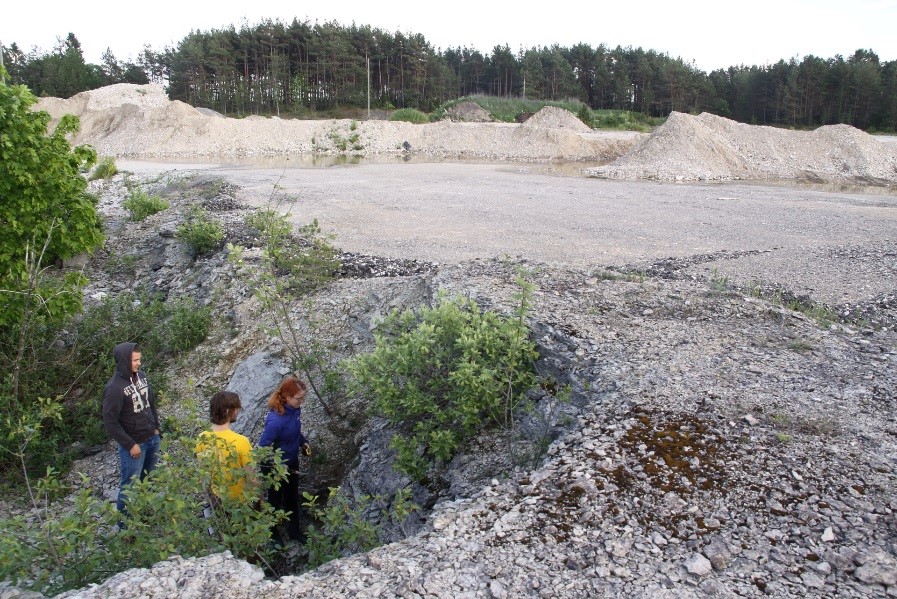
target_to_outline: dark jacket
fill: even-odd
[[[258,446],[270,446],[283,452],[283,459],[288,467],[293,468],[297,466],[299,448],[307,442],[301,431],[301,408],[284,405],[284,414],[280,415],[275,410],[270,410],[267,416],[263,432]]]
[[[127,450],[152,438],[155,430],[161,430],[157,411],[155,394],[142,370],[132,377],[131,360],[136,343],[121,343],[114,348],[116,371],[105,386],[103,394],[103,423],[106,430],[114,440]]]

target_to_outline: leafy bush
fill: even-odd
[[[409,122],[415,124],[422,124],[430,122],[430,118],[424,113],[418,110],[409,108],[404,108],[395,111],[390,117],[390,121],[398,121]]]
[[[590,109],[584,104],[580,106],[576,116],[585,124],[590,127],[594,126],[593,125],[593,118]]]
[[[87,192],[87,182],[80,172],[82,168],[89,168],[96,162],[96,152],[88,146],[71,147],[67,138],[79,129],[79,120],[71,115],[63,116],[54,131],[48,134],[49,113],[30,109],[37,99],[26,87],[6,85],[4,69],[0,67],[0,216],[2,231],[0,238],[0,297],[4,298],[0,316],[0,351],[12,359],[0,365],[0,372],[12,373],[11,392],[14,401],[24,401],[26,396],[20,386],[20,366],[38,329],[51,323],[58,324],[82,309],[81,291],[87,280],[78,272],[55,274],[47,266],[81,253],[90,252],[101,245],[103,238],[102,223],[96,209],[96,198]]]
[[[101,158],[89,177],[89,180],[107,179],[112,177],[118,173],[118,170],[113,157],[105,157]]]
[[[195,455],[196,435],[163,440],[161,465],[144,480],[133,483],[128,492],[129,513],[123,518],[125,526],[120,532],[114,525],[122,517],[112,504],[96,496],[88,487],[89,481],[82,478],[82,490],[76,494],[72,506],[55,501],[64,488],[53,470],[32,486],[28,481],[34,517],[16,516],[0,518],[0,579],[50,595],[102,581],[117,572],[136,567],[148,567],[173,555],[198,556],[229,550],[237,557],[268,563],[272,550],[269,545],[270,531],[285,515],[268,505],[255,505],[254,496],[217,498],[221,505],[211,511],[209,520],[202,517],[203,506],[212,502],[208,491],[220,465],[213,457]],[[45,402],[13,431],[20,451],[27,450],[30,431],[37,431],[47,419],[60,419],[61,405]],[[287,474],[278,459],[276,467],[259,481],[264,486],[281,483]],[[246,476],[248,482],[258,481],[255,475],[239,469],[233,471],[233,477]],[[268,449],[259,448],[254,455],[259,462],[271,454]],[[247,484],[246,489],[258,489]]]
[[[385,417],[402,431],[393,436],[391,444],[397,451],[395,468],[419,480],[424,479],[431,463],[448,461],[464,442],[485,427],[499,425],[511,437],[514,413],[537,380],[532,366],[537,354],[524,322],[532,287],[520,276],[517,281],[522,285],[516,312],[512,318],[490,311],[482,311],[472,299],[442,299],[436,307],[392,312],[375,331],[375,349],[355,359],[348,367],[359,387],[372,402],[372,411]]]
[[[219,248],[224,237],[224,229],[220,222],[210,216],[208,212],[198,205],[193,205],[188,212],[185,222],[178,226],[175,233],[175,237],[186,243],[189,249],[191,256],[196,257],[210,253]]]
[[[412,512],[417,511],[419,507],[409,501],[411,492],[406,489],[399,491],[392,500],[390,509],[381,510],[378,524],[374,524],[363,515],[371,509],[372,503],[382,498],[363,497],[353,506],[345,495],[341,494],[338,487],[329,488],[329,495],[324,506],[318,505],[318,498],[306,492],[302,494],[305,500],[303,504],[316,522],[307,531],[307,540],[305,546],[308,552],[308,568],[315,568],[329,561],[375,548],[384,542],[384,523],[400,527]]]
[[[166,200],[157,195],[149,195],[144,190],[136,189],[131,192],[129,197],[122,202],[122,207],[126,209],[130,214],[131,220],[139,222],[151,215],[155,214],[169,208],[170,203]]]
[[[31,443],[31,450],[26,457],[30,472],[42,472],[50,465],[62,471],[76,454],[75,441],[81,447],[102,443],[108,439],[101,422],[101,390],[115,368],[111,350],[115,344],[125,340],[137,342],[143,348],[144,366],[157,390],[165,389],[163,368],[174,357],[193,348],[205,338],[210,324],[210,308],[197,305],[191,298],[181,298],[166,302],[143,293],[120,293],[90,307],[79,317],[68,321],[63,328],[48,325],[36,331],[20,364],[21,390],[26,397],[61,397],[65,402],[67,414],[65,423],[49,423]],[[27,409],[26,405],[15,400],[9,378],[0,381],[0,412],[15,419]],[[4,453],[0,452],[0,473],[13,474],[18,466]],[[0,363],[6,373],[12,370],[16,358],[6,353],[4,345],[0,344]],[[0,437],[7,430],[6,423],[0,419]]]

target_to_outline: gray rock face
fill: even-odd
[[[237,432],[245,435],[255,442],[259,435],[268,411],[267,400],[286,375],[290,373],[290,369],[286,361],[266,351],[254,354],[238,365],[225,390],[237,393],[240,397],[243,408],[232,428]]]

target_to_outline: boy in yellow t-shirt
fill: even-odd
[[[236,421],[237,415],[242,406],[238,395],[232,392],[222,391],[215,394],[210,403],[210,419],[212,423],[211,432],[203,432],[197,441],[196,452],[201,458],[205,456],[217,467],[212,476],[212,492],[219,497],[223,497],[225,493],[232,499],[244,498],[246,478],[254,473],[252,462],[251,446],[247,437],[231,430],[231,424]],[[246,470],[246,474],[233,472],[241,468]],[[254,494],[250,494],[246,499],[255,499]],[[208,452],[213,452],[214,458],[210,458]]]

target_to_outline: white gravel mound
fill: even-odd
[[[568,129],[574,131],[585,133],[589,133],[593,130],[575,115],[566,109],[552,106],[545,106],[524,122],[523,126],[529,128],[534,127]]]
[[[118,157],[216,159],[245,156],[322,155],[345,154],[361,156],[417,154],[424,157],[519,162],[590,162],[607,165],[585,171],[592,176],[620,179],[648,179],[674,181],[713,180],[788,180],[885,185],[897,184],[897,147],[847,125],[826,126],[809,132],[743,124],[707,113],[695,116],[674,112],[652,135],[593,131],[568,110],[546,106],[522,124],[441,121],[422,125],[377,120],[361,121],[345,120],[309,121],[251,116],[241,119],[226,118],[167,98],[161,85],[118,84],[79,94],[68,100],[42,98],[37,105],[57,119],[68,112],[81,118],[81,130],[71,141],[93,145],[100,154]]]
[[[665,123],[631,151],[605,167],[590,170],[593,175],[618,179],[697,180],[784,180],[793,179],[817,182],[839,182],[885,184],[897,182],[897,152],[893,144],[886,144],[855,128],[845,125],[825,126],[813,131],[795,131],[765,126],[747,125],[707,113],[696,116],[673,112]]]
[[[539,119],[527,126],[503,123],[462,123],[442,122],[419,125],[404,122],[335,120],[306,121],[250,116],[242,119],[222,118],[180,102],[168,100],[161,86],[120,84],[78,94],[69,100],[47,98],[39,100],[37,108],[49,112],[56,120],[68,112],[81,118],[81,131],[72,139],[73,143],[93,145],[101,155],[137,158],[213,158],[315,154],[347,154],[361,156],[415,154],[434,157],[528,162],[581,161],[605,163],[619,156],[635,144],[642,134],[596,134],[583,125],[570,113],[558,116],[547,110],[543,124],[538,127]]]

